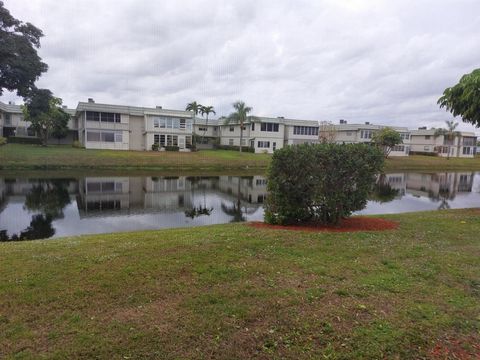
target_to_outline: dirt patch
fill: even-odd
[[[379,218],[365,217],[358,216],[342,220],[341,224],[335,225],[303,224],[299,225],[290,225],[286,226],[280,225],[272,225],[261,222],[250,222],[249,225],[260,229],[293,230],[296,231],[321,232],[347,232],[370,231],[380,231],[397,229],[400,223],[393,221]]]

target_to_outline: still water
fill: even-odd
[[[0,177],[0,241],[56,237],[73,235],[179,227],[257,220],[263,220],[263,204],[266,194],[266,178],[262,176],[154,177],[93,177],[50,179]],[[380,214],[454,208],[480,207],[480,173],[469,172],[443,173],[391,173],[380,177],[376,189],[364,210],[357,214]]]

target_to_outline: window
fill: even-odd
[[[463,155],[470,155],[471,151],[471,148],[469,147],[463,147]]]
[[[234,139],[229,139],[229,145],[232,146],[234,145]]]
[[[403,141],[404,140],[409,140],[410,138],[410,134],[408,133],[400,133],[400,135]]]
[[[255,123],[252,123],[251,126],[251,130],[254,131],[255,129]]]
[[[430,147],[428,146],[424,146],[424,151],[430,151]]]
[[[398,146],[393,146],[392,149],[392,151],[397,152],[403,152],[405,151],[405,147],[402,145],[396,145]]]
[[[261,128],[260,130],[264,132],[278,132],[279,130],[279,124],[277,123],[261,123]]]
[[[369,130],[361,130],[361,138],[364,139],[371,139],[373,134],[373,131]]]
[[[102,132],[101,135],[102,135],[101,138],[103,142],[115,142],[115,133],[113,132]]]
[[[122,142],[123,140],[122,133],[115,133],[115,142]]]
[[[100,141],[100,132],[95,132],[87,131],[87,141],[98,142]]]
[[[425,140],[430,140],[431,136],[429,135],[425,135]]]
[[[9,113],[5,114],[5,125],[11,125],[11,114],[7,114]]]
[[[229,129],[230,132],[233,132],[234,131],[234,127],[232,126],[230,126]]]
[[[121,122],[121,115],[118,113],[98,112],[90,111],[86,111],[86,120],[89,121],[114,122],[119,123]]]
[[[242,139],[241,144],[242,146],[246,146],[247,140],[246,139]]]
[[[293,131],[294,135],[301,135],[318,136],[318,129],[317,127],[301,126],[294,126],[294,130]]]
[[[270,146],[270,142],[268,141],[258,141],[257,146],[259,148],[269,148]]]
[[[256,185],[259,186],[263,186],[267,184],[267,179],[256,179]]]
[[[206,132],[207,131],[207,127],[199,127],[199,131],[202,131]]]
[[[89,121],[100,121],[100,113],[98,112],[87,111],[86,114],[86,120]]]
[[[158,118],[154,118],[153,120],[154,128],[159,128],[159,126],[160,120]]]
[[[184,119],[180,119],[179,123],[180,125],[180,129],[184,130],[186,127],[186,120]]]
[[[352,132],[351,131],[347,131],[346,134],[346,136],[352,136]]]
[[[159,144],[160,135],[156,134],[154,134],[154,144]]]

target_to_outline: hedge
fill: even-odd
[[[274,152],[268,172],[267,198],[265,205],[265,221],[274,224],[292,224],[310,222],[328,224],[336,224],[356,211],[363,209],[366,205],[368,197],[376,183],[376,175],[383,169],[384,159],[382,151],[376,147],[365,144],[323,144],[307,144],[285,147]]]
[[[7,139],[5,137],[1,137],[0,135],[0,146],[7,144]]]
[[[29,144],[33,144],[40,145],[42,144],[41,139],[33,137],[19,137],[11,136],[13,137],[8,137],[8,142],[10,143]]]
[[[237,146],[225,145],[214,144],[214,149],[225,150],[230,150],[239,151],[241,147]],[[242,146],[242,151],[252,153],[256,152],[255,151],[255,149],[251,147],[246,146]]]

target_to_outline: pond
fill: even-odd
[[[266,194],[266,178],[262,176],[193,176],[166,177],[162,176],[138,177],[134,176],[63,178],[20,178],[0,176],[0,241],[44,238],[86,234],[182,227],[245,221],[261,221],[263,217],[263,204]],[[381,214],[452,208],[480,207],[480,173],[470,172],[412,173],[388,173],[380,177],[375,191],[364,210],[357,214]]]

